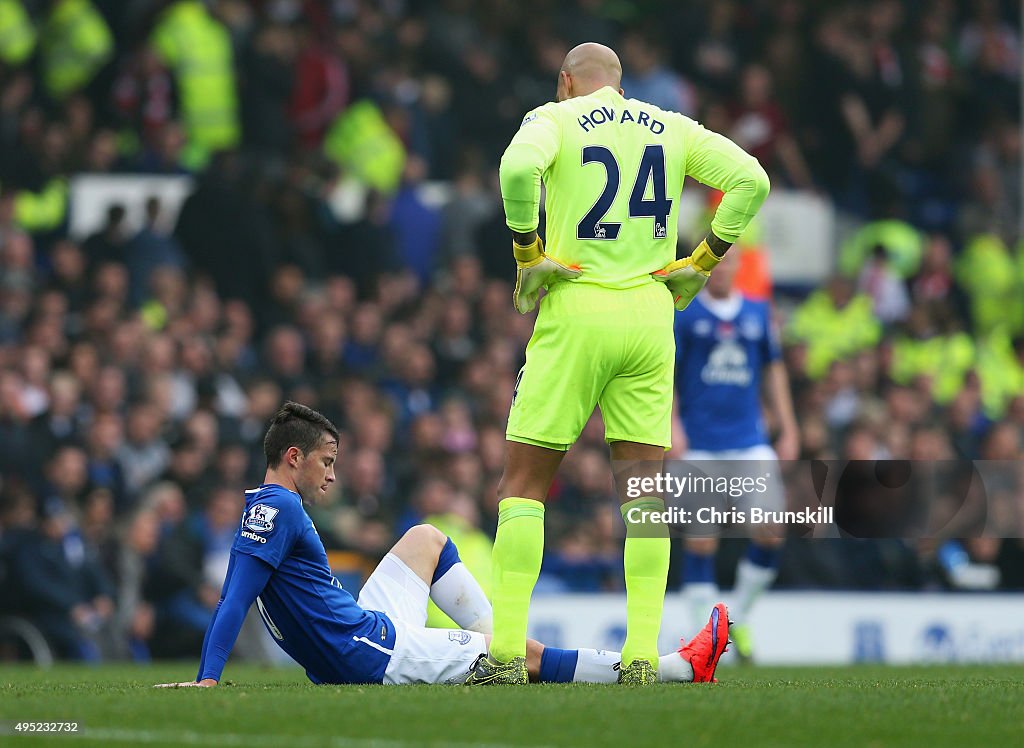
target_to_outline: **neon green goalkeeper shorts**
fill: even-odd
[[[526,362],[517,379],[506,431],[508,440],[567,451],[578,438],[596,405],[600,406],[607,441],[628,441],[668,448],[671,444],[671,419],[675,352],[673,298],[665,285],[654,282],[626,290],[614,290],[583,283],[556,283],[542,301],[533,334],[526,350]]]

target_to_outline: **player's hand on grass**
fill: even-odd
[[[675,308],[680,311],[686,308],[705,285],[712,270],[721,259],[713,253],[705,240],[686,258],[672,262],[664,268],[651,274],[652,278],[666,284],[673,295]]]
[[[218,685],[218,681],[208,678],[197,682],[195,681],[176,683],[172,683],[158,684],[153,687],[157,688],[176,688],[199,687],[214,687]]]
[[[520,314],[530,313],[536,306],[540,289],[557,279],[571,279],[580,277],[581,271],[578,266],[568,266],[544,252],[542,241],[538,235],[530,246],[523,246],[514,241],[513,248],[517,266],[517,277],[514,295],[514,306]]]

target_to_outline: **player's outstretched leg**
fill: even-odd
[[[729,628],[728,613],[725,605],[719,604],[713,608],[710,621],[695,638],[675,652],[658,657],[657,678],[658,682],[711,682],[720,657],[727,649]],[[566,650],[543,646],[538,665],[534,665],[531,671],[539,682],[563,682],[618,683],[622,654],[614,651],[588,649]],[[530,643],[539,647],[534,641]]]
[[[568,682],[613,684],[618,682],[622,656],[621,652],[609,650],[581,649],[568,650],[544,647],[541,655],[539,668],[536,679],[539,682]],[[693,682],[693,669],[689,662],[677,651],[660,657],[656,675],[659,682]]]

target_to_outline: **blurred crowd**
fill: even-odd
[[[682,3],[525,0],[265,0],[0,0],[0,584],[0,612],[30,616],[63,656],[144,658],[195,652],[213,609],[246,489],[263,478],[262,429],[286,397],[321,410],[342,429],[337,491],[311,512],[328,550],[341,552],[356,578],[410,525],[429,518],[453,537],[485,581],[509,402],[533,323],[510,304],[513,270],[496,181],[497,160],[527,110],[553,97],[558,67],[570,46],[589,39],[614,45],[623,59],[625,93],[689,115],[732,138],[762,161],[779,192],[791,188],[829,200],[855,228],[834,252],[840,272],[820,289],[775,289],[806,459],[1021,459],[1024,430],[1024,247],[1021,242],[1020,9],[1011,2],[722,0]],[[996,569],[983,586],[1024,587],[1021,542],[967,540],[941,553],[897,541],[794,541],[787,548],[778,585],[859,588],[938,588],[955,584],[957,563]],[[619,521],[601,423],[595,417],[567,458],[551,495],[542,591],[622,589]],[[124,205],[110,204],[101,229],[84,238],[69,234],[69,178],[80,173],[192,174],[196,186],[177,214],[150,197],[141,229],[129,223]],[[736,248],[755,266],[765,249],[754,236]],[[451,198],[439,208],[422,187],[447,182]],[[337,195],[354,184],[362,204],[345,211]],[[750,292],[772,293],[765,277]]]

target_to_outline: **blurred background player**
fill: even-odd
[[[627,501],[621,487],[632,473],[658,473],[671,439],[673,349],[672,330],[673,306],[683,309],[762,204],[769,190],[769,179],[758,162],[730,141],[682,115],[622,95],[620,62],[614,51],[600,44],[586,43],[571,49],[561,66],[555,101],[528,113],[503,156],[500,171],[502,197],[518,270],[514,306],[523,314],[534,310],[541,286],[547,289],[516,385],[506,431],[507,445],[493,555],[494,636],[488,657],[481,660],[468,683],[526,683],[526,622],[531,595],[540,571],[544,542],[544,502],[562,458],[599,404],[620,487],[623,518],[632,507],[661,512],[665,502],[655,495]],[[657,679],[657,639],[661,623],[670,549],[667,526],[626,522],[624,561],[628,625],[619,682],[635,684],[652,683]],[[675,261],[679,197],[686,174],[725,193],[707,235],[690,257]],[[547,242],[558,261],[547,255],[537,232],[542,179],[546,189]]]
[[[732,253],[725,256],[694,303],[676,315],[677,361],[676,380],[679,414],[685,434],[685,460],[704,472],[755,477],[767,473],[779,477],[778,460],[796,460],[799,450],[799,434],[788,382],[768,302],[750,300],[733,288],[740,258]],[[775,580],[782,537],[781,527],[750,526],[751,540],[745,556],[738,562],[731,613],[736,622],[731,633],[740,659],[750,659],[753,646],[747,621],[755,601]],[[693,612],[716,599],[715,555],[720,541],[713,528],[702,526],[695,532],[706,537],[686,537],[682,591]],[[756,505],[766,509],[784,509],[781,480],[769,480],[767,494],[750,493],[740,499],[738,509]],[[762,407],[762,394],[778,434],[773,450]],[[709,466],[708,461],[724,461],[722,466]]]

